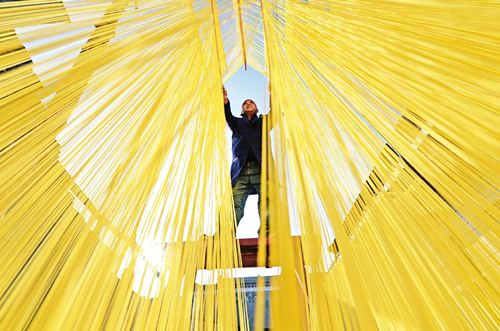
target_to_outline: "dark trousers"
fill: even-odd
[[[238,225],[244,215],[244,208],[248,197],[254,189],[258,195],[258,204],[259,214],[260,216],[261,192],[261,166],[259,162],[255,160],[246,162],[238,177],[236,182],[232,189],[233,195],[236,219],[236,226]],[[269,203],[275,198],[275,192],[270,189],[275,186],[268,182],[268,200],[266,214],[266,236],[269,236],[270,231],[269,220]]]

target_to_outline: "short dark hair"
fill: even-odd
[[[255,105],[255,102],[251,99],[247,99],[245,100],[244,100],[241,107],[243,107],[246,101],[252,101]]]

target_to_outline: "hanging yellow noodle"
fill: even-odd
[[[500,3],[496,1],[324,1],[190,0],[150,1],[95,0],[55,1],[27,0],[0,3],[0,330],[263,330],[267,313],[275,330],[500,330],[500,78]],[[264,311],[265,292],[257,292],[256,320],[248,320],[243,280],[235,274],[242,264],[233,226],[234,221],[221,85],[246,62],[271,80],[272,116],[265,124],[273,132],[265,138],[263,154],[268,155],[263,188],[263,211],[269,203],[272,238],[268,247],[261,238],[259,265],[281,266],[281,275],[272,277],[271,309]],[[301,236],[291,237],[292,227],[298,227]],[[270,249],[270,261],[266,261],[265,249]]]

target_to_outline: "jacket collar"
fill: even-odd
[[[258,118],[260,118],[260,116],[256,114],[256,116],[255,114],[253,118],[252,116],[252,122],[250,122],[247,116],[242,116],[242,118],[246,124],[252,125],[256,123]]]

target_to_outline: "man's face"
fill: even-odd
[[[251,100],[247,100],[243,103],[242,108],[242,110],[245,115],[248,116],[254,116],[258,111],[256,104]]]

